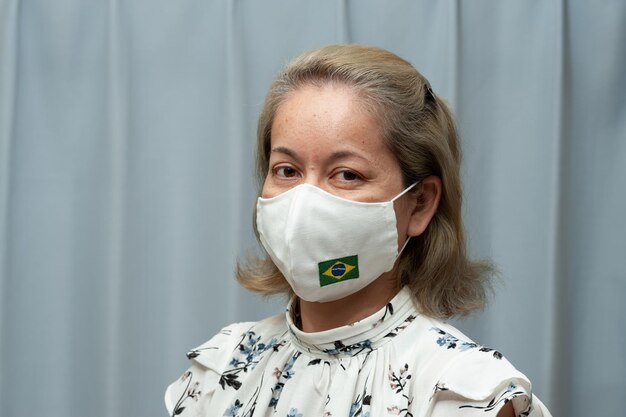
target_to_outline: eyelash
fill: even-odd
[[[282,165],[284,166],[278,166],[276,167],[272,170],[274,174],[282,178],[293,178],[293,176],[287,176],[283,174],[284,175],[279,174],[280,170],[290,169],[290,170],[294,171],[294,175],[297,174],[297,170],[294,168],[290,166],[286,166]]]
[[[356,178],[348,180],[346,179],[342,179],[342,181],[349,182],[353,182],[358,181],[364,179],[361,175],[354,171],[345,169],[346,170],[341,170],[335,173],[333,176],[343,174],[349,174],[354,176]]]
[[[294,178],[298,178],[299,174],[298,170],[292,166],[286,165],[279,165],[272,169],[273,174],[279,178],[288,180]],[[332,174],[331,178],[340,175],[344,175],[344,178],[340,178],[339,181],[347,183],[351,183],[361,181],[365,178],[355,171],[348,169],[342,169],[337,171]],[[293,175],[287,175],[283,172],[282,174],[280,172],[286,170],[293,171]],[[345,175],[351,175],[355,177],[352,179],[345,179]]]

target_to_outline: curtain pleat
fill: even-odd
[[[129,33],[125,24],[126,15],[123,3],[118,0],[108,0],[106,36],[107,71],[106,78],[106,126],[107,132],[105,142],[108,158],[106,170],[107,180],[107,222],[106,271],[103,275],[105,282],[104,302],[106,318],[104,329],[106,348],[106,355],[101,365],[105,376],[104,394],[105,398],[103,416],[124,415],[121,399],[123,387],[124,365],[121,353],[125,346],[122,329],[123,312],[127,307],[121,304],[126,300],[123,296],[125,290],[124,277],[129,277],[126,273],[125,264],[129,262],[125,236],[126,202],[128,178],[127,162],[131,157],[129,144],[129,118],[132,114],[129,104],[130,85],[129,74],[130,57],[127,49]]]
[[[337,6],[337,43],[351,43],[350,37],[349,12],[349,4],[348,0],[339,0],[336,2]]]
[[[460,0],[450,0],[449,3],[447,30],[450,32],[447,44],[447,66],[446,79],[449,80],[448,94],[446,100],[454,112],[459,112],[460,108],[458,104],[459,86],[459,80],[463,62],[460,56],[460,49],[462,44],[460,18],[460,12],[461,4]],[[460,114],[455,113],[456,117],[460,117]]]
[[[11,275],[10,255],[11,251],[11,223],[12,157],[13,142],[15,138],[15,105],[17,98],[16,90],[18,85],[18,34],[19,0],[10,0],[0,5],[0,22],[5,23],[0,26],[0,278],[0,331],[0,341],[9,330],[9,323],[8,311],[6,307],[9,295],[10,284],[8,280]],[[6,404],[9,399],[4,388],[4,378],[0,378],[0,404]],[[5,357],[5,343],[0,343],[0,375],[4,367],[1,359]]]
[[[245,126],[241,122],[242,118],[247,120],[249,108],[246,93],[250,80],[246,76],[246,63],[244,55],[245,47],[243,43],[245,38],[245,31],[242,25],[240,10],[244,5],[239,0],[228,1],[227,34],[225,73],[225,81],[227,86],[226,99],[226,117],[228,121],[226,129],[227,146],[225,158],[228,167],[236,167],[240,166],[248,150]],[[224,260],[230,264],[234,263],[237,249],[242,243],[241,238],[243,230],[249,224],[240,217],[241,209],[231,212],[228,221],[232,226],[228,234],[224,235],[222,242],[228,249],[229,257]],[[228,193],[227,200],[222,202],[230,207],[239,207],[241,198],[246,182],[249,178],[244,170],[238,169],[233,169],[228,172],[227,180],[229,189],[235,191]],[[237,315],[237,294],[233,291],[227,291],[226,314],[232,316]]]
[[[561,0],[558,5],[555,33],[558,38],[560,53],[556,55],[557,63],[555,67],[558,72],[555,81],[555,85],[558,89],[555,94],[556,104],[553,136],[558,138],[558,151],[554,163],[556,168],[553,178],[555,191],[553,209],[551,213],[552,234],[551,238],[550,255],[553,260],[551,272],[548,276],[551,284],[547,288],[554,307],[551,314],[546,319],[546,327],[552,336],[548,339],[551,349],[550,366],[549,370],[550,388],[549,394],[552,399],[552,411],[554,415],[568,415],[569,390],[562,380],[568,373],[567,366],[572,360],[568,346],[567,336],[569,301],[568,297],[563,297],[563,290],[567,288],[566,252],[562,243],[566,237],[566,225],[564,221],[567,208],[565,200],[565,184],[568,180],[567,171],[564,167],[567,162],[567,155],[570,144],[569,137],[569,126],[567,122],[570,116],[570,91],[571,75],[569,71],[570,65],[570,42],[568,35],[567,4],[566,0]]]

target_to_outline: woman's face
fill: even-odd
[[[288,96],[278,109],[272,127],[269,169],[262,191],[262,197],[267,198],[276,196],[300,184],[308,183],[340,197],[361,202],[376,202],[389,201],[403,191],[404,187],[400,168],[395,157],[383,142],[381,128],[375,118],[365,110],[358,96],[350,87],[327,84],[321,87],[309,85],[300,88]],[[394,203],[400,243],[405,240],[409,218],[417,201],[406,194]]]

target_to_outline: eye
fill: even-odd
[[[290,166],[278,166],[273,169],[274,174],[279,177],[288,178],[292,178],[297,176],[297,170],[294,168]]]
[[[350,170],[342,170],[334,175],[335,177],[341,181],[348,182],[353,182],[364,179],[362,177],[362,176],[355,172]]]

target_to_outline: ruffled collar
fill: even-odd
[[[292,344],[299,350],[320,358],[337,357],[350,357],[373,351],[396,336],[416,318],[417,314],[410,291],[404,286],[388,304],[370,316],[352,324],[324,331],[308,333],[301,331],[294,323],[290,309],[295,303],[295,299],[291,300],[286,312],[286,319]]]

